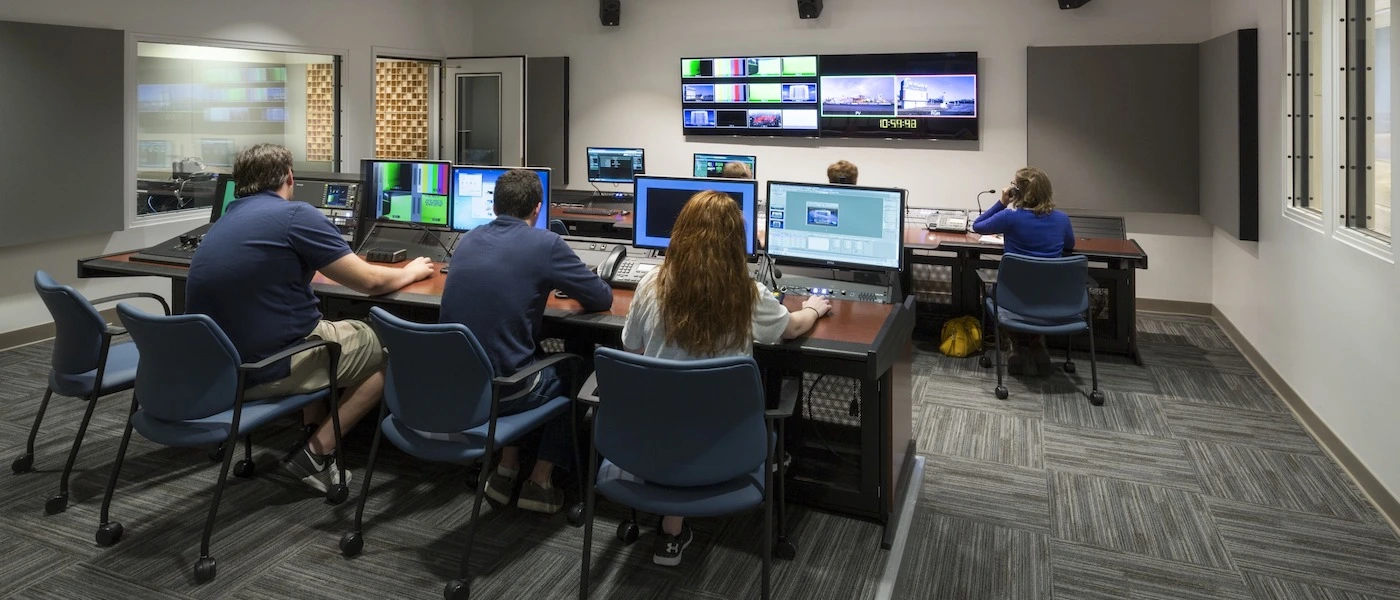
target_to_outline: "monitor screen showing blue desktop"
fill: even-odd
[[[757,184],[754,180],[656,177],[650,176],[636,176],[634,230],[634,247],[664,250],[669,244],[671,232],[676,219],[684,206],[697,192],[714,191],[728,195],[740,205],[743,214],[746,253],[752,255],[755,251],[755,235]]]
[[[735,162],[743,164],[747,166],[753,178],[757,179],[756,162],[756,157],[751,155],[728,155],[695,153],[694,158],[694,177],[703,177],[718,178],[723,176],[723,170],[728,163]]]
[[[455,166],[453,170],[453,212],[452,230],[466,231],[489,223],[497,217],[494,208],[496,182],[501,176],[515,167],[481,166]],[[542,207],[534,225],[541,229],[548,229],[548,209],[550,198],[550,168],[526,168],[537,174],[540,179],[543,192]]]
[[[903,245],[903,214],[906,194],[904,190],[840,185],[769,182],[765,249],[769,255],[784,262],[829,267],[845,267],[859,269],[896,270],[902,267]]]

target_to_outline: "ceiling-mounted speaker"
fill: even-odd
[[[599,17],[603,26],[619,26],[620,22],[621,6],[621,0],[600,0]]]
[[[824,7],[824,0],[797,0],[797,6],[800,19],[814,19],[819,18]]]
[[[1077,9],[1088,3],[1091,0],[1058,0],[1059,6],[1061,10]]]

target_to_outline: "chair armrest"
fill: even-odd
[[[784,378],[782,382],[778,407],[774,409],[769,409],[765,411],[765,418],[770,420],[787,418],[793,415],[798,397],[801,389],[801,379],[797,378]]]
[[[148,292],[133,292],[104,297],[89,301],[94,306],[128,299],[141,298],[147,298],[155,300],[160,304],[166,316],[171,315],[171,310],[168,304],[164,298],[156,294]]]
[[[565,353],[558,353],[536,362],[509,376],[497,377],[492,380],[493,385],[506,386],[518,384],[547,367],[566,361],[582,361],[582,357],[575,354]]]
[[[303,342],[293,346],[286,348],[271,356],[265,358],[255,363],[244,363],[238,368],[243,371],[256,371],[267,367],[274,363],[290,357],[294,355],[320,347],[333,347],[339,348],[339,343],[318,339]]]
[[[597,375],[594,371],[583,384],[578,393],[577,400],[592,406],[596,406],[601,403],[597,393]]]

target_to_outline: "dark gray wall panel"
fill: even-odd
[[[1258,241],[1258,123],[1257,30],[1250,29],[1227,34],[1201,44],[1199,105],[1201,112],[1200,133],[1201,215],[1214,225],[1240,240]]]
[[[1056,204],[1066,208],[1123,211],[1197,214],[1199,210],[1198,154],[1199,150],[1198,50],[1195,44],[1065,47],[1031,47],[1027,49],[1027,163],[1045,170],[1053,182]]]
[[[125,37],[123,31],[9,22],[0,23],[0,159],[0,246],[10,246],[123,229],[126,203],[124,157],[124,63]]]
[[[565,57],[553,57],[537,58],[528,58],[527,68],[528,94],[527,121],[527,162],[529,166],[551,167],[551,188],[564,189],[569,182],[569,59]]]

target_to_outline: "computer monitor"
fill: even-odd
[[[466,231],[489,223],[497,217],[494,210],[495,184],[499,178],[514,167],[488,166],[454,166],[452,173],[453,180],[452,223],[452,230]],[[539,177],[543,191],[543,197],[540,213],[534,224],[537,228],[548,229],[550,189],[550,168],[527,168]]]
[[[215,187],[215,198],[213,203],[210,222],[212,223],[218,220],[227,210],[229,206],[237,199],[236,192],[236,185],[232,175],[226,174],[218,174]]]
[[[830,184],[768,182],[768,223],[765,236],[765,249],[770,256],[788,263],[869,270],[899,270],[903,265],[903,221],[906,190]]]
[[[756,180],[756,157],[751,155],[727,155],[697,153],[693,155],[694,161],[694,177],[721,178],[724,167],[731,162],[738,162],[746,165]]]
[[[633,245],[639,248],[664,249],[668,247],[673,226],[683,207],[696,193],[709,190],[727,194],[740,205],[744,220],[745,249],[747,254],[754,255],[757,194],[757,182],[752,180],[692,178],[678,178],[647,176],[636,177]]]
[[[444,227],[450,226],[451,163],[443,161],[383,160],[363,159],[361,171],[361,201],[376,219]]]
[[[644,150],[640,148],[612,148],[590,147],[587,150],[588,178],[589,182],[612,183],[631,183],[635,175],[645,174]]]

